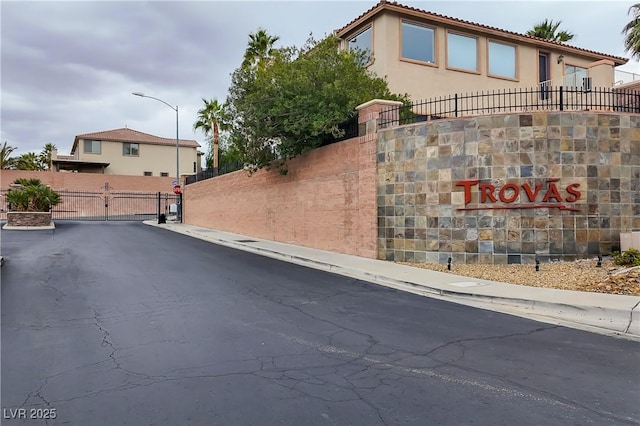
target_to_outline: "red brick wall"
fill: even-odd
[[[50,186],[55,190],[75,190],[98,191],[104,190],[106,181],[111,189],[117,191],[164,192],[172,192],[172,185],[173,178],[169,177],[141,176],[110,175],[87,173],[50,172],[43,171],[0,170],[0,189],[6,190],[12,182],[19,178],[38,178],[44,183]]]
[[[320,148],[287,162],[288,174],[283,176],[276,170],[261,170],[249,177],[243,170],[189,185],[184,190],[184,222],[190,224],[272,240],[371,258],[376,258],[377,217],[376,202],[376,134],[371,134]]]

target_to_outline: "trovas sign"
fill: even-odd
[[[458,208],[458,210],[514,209],[556,208],[561,210],[580,211],[580,209],[568,206],[563,203],[575,203],[581,198],[580,183],[572,183],[560,189],[556,183],[561,179],[553,178],[546,180],[546,184],[540,183],[533,187],[528,183],[519,184],[513,183],[508,183],[500,187],[489,183],[482,183],[477,179],[457,181],[455,185],[464,187],[465,207]],[[469,206],[472,201],[474,192],[478,194],[477,204]]]

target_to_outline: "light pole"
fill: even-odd
[[[180,185],[179,160],[179,137],[178,114],[178,107],[177,105],[174,107],[165,101],[158,98],[146,95],[140,92],[133,92],[132,94],[136,96],[153,99],[162,103],[166,105],[170,108],[176,112],[176,180],[178,185]]]

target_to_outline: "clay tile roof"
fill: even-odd
[[[574,51],[591,56],[596,56],[600,59],[608,59],[613,61],[617,65],[621,65],[628,62],[627,58],[615,56],[594,51],[544,39],[477,23],[434,13],[413,7],[403,5],[399,3],[382,0],[381,1],[342,27],[333,32],[339,37],[342,37],[364,21],[386,10],[394,11],[400,13],[409,13],[415,16],[420,16],[426,18],[430,18],[439,21],[447,21],[452,24],[457,24],[479,30],[487,30],[502,33],[507,37],[528,41],[539,45],[556,46],[566,51]]]
[[[71,153],[75,151],[79,139],[89,139],[106,141],[127,142],[142,144],[176,146],[176,139],[164,138],[127,128],[117,129],[85,134],[77,135],[74,140],[74,144]],[[197,148],[201,146],[197,141],[191,140],[179,139],[179,145],[183,147],[192,147]]]

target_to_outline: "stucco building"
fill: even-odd
[[[530,88],[538,86],[562,86],[582,88],[599,87],[612,87],[615,81],[614,68],[627,62],[626,58],[610,55],[454,18],[383,0],[335,32],[343,42],[343,48],[357,48],[370,52],[367,68],[380,76],[386,76],[391,91],[395,93],[408,93],[413,100],[451,94],[495,89]]]
[[[55,154],[52,159],[53,166],[56,171],[70,171],[116,175],[175,177],[176,169],[176,139],[164,138],[127,128],[117,129],[78,135],[74,139],[71,155],[65,156]],[[199,145],[197,141],[180,139],[179,144],[180,175],[189,175],[200,171]]]

